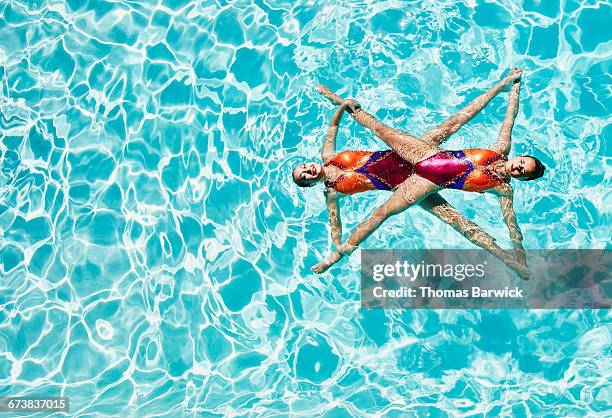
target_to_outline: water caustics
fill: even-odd
[[[0,396],[62,395],[70,397],[71,413],[76,416],[422,416],[508,415],[603,416],[610,402],[610,317],[607,311],[359,311],[359,256],[350,257],[324,276],[314,276],[308,269],[325,255],[330,245],[321,190],[298,190],[290,179],[291,166],[303,157],[317,160],[333,107],[313,90],[320,81],[359,103],[387,123],[417,135],[439,123],[517,64],[525,70],[520,113],[515,128],[512,155],[533,154],[550,167],[544,179],[516,186],[515,205],[527,248],[607,248],[610,242],[611,47],[610,2],[597,1],[354,1],[350,2],[166,0],[152,1],[2,0],[0,12]],[[464,238],[417,208],[394,218],[364,244],[368,248],[467,248]],[[444,146],[449,149],[473,148],[494,142],[506,105],[504,92]],[[511,244],[495,203],[483,195],[443,191],[448,200],[507,247]],[[338,135],[339,149],[385,149],[385,145],[345,116]],[[387,196],[371,192],[343,203],[343,219],[348,230]]]

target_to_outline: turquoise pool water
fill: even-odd
[[[389,124],[417,134],[437,124],[496,82],[514,64],[525,70],[520,113],[514,133],[514,154],[532,153],[550,167],[544,180],[517,185],[515,204],[527,248],[609,248],[610,239],[610,188],[612,8],[608,2],[584,1],[467,2],[441,1],[344,2],[268,1],[0,1],[0,396],[68,395],[73,416],[327,416],[605,416],[610,403],[610,311],[359,311],[359,255],[318,277],[309,270],[330,248],[322,189],[298,190],[288,177],[292,165],[304,157],[316,160],[333,108],[313,90],[319,81],[360,103]],[[396,217],[366,241],[364,248],[470,248],[464,239],[417,208]],[[511,245],[494,198],[445,190],[447,199],[507,246]],[[446,144],[450,148],[474,147],[495,141],[508,96],[504,93]],[[346,117],[339,132],[339,149],[384,149],[382,143]],[[351,229],[388,194],[367,193],[343,203],[344,228]]]

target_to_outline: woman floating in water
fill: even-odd
[[[514,269],[524,278],[528,278],[525,251],[522,246],[522,237],[513,208],[513,190],[508,179],[533,180],[542,176],[545,168],[539,160],[530,156],[521,156],[507,159],[511,144],[511,133],[518,111],[521,71],[517,66],[501,81],[441,125],[428,131],[420,138],[386,126],[363,110],[355,100],[343,100],[322,85],[317,88],[319,92],[340,105],[333,118],[322,151],[323,165],[311,162],[299,164],[293,171],[293,179],[300,187],[309,187],[324,181],[332,238],[336,248],[327,259],[311,268],[316,273],[323,273],[344,256],[351,253],[387,219],[417,204],[450,225],[475,244],[487,250]],[[466,191],[494,193],[499,196],[503,215],[514,245],[513,253],[500,248],[493,238],[474,223],[464,217],[436,192],[444,187]],[[438,146],[475,116],[506,86],[512,84],[506,115],[496,142],[488,149],[443,150]],[[370,217],[359,225],[343,244],[338,202],[339,197],[368,190],[390,190],[394,192],[385,203],[373,211]],[[371,152],[361,151],[345,151],[336,154],[335,143],[339,122],[345,110],[360,124],[370,129],[393,150]]]

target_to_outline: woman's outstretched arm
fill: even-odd
[[[504,87],[516,80],[520,79],[522,72],[517,66],[499,82],[485,93],[475,99],[453,116],[440,125],[424,133],[420,138],[431,143],[436,146],[440,145],[443,141],[447,139],[480,112],[495,96],[501,92]]]
[[[513,85],[510,94],[506,115],[501,128],[496,142],[490,149],[506,156],[508,155],[511,147],[511,137],[514,124],[519,108],[520,84],[520,80],[516,80]]]
[[[341,104],[335,113],[330,124],[322,149],[322,159],[323,163],[325,163],[336,154],[336,149],[335,142],[337,135],[339,122],[340,122],[345,111],[347,109],[348,103]]]
[[[511,239],[513,243],[515,256],[518,262],[526,268],[527,267],[526,254],[522,244],[523,236],[519,227],[513,207],[513,195],[511,193],[500,196],[500,203],[503,217],[508,228]]]
[[[332,240],[335,246],[338,247],[342,245],[342,228],[340,215],[339,208],[339,197],[337,192],[332,189],[326,188],[324,192],[325,195],[328,213]]]

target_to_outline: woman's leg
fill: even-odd
[[[394,151],[401,157],[413,165],[426,158],[437,153],[439,149],[430,143],[396,129],[386,126],[372,115],[366,112],[362,109],[358,109],[351,114],[357,122],[369,129],[377,136],[381,139]]]
[[[415,164],[439,151],[431,144],[407,133],[385,125],[373,116],[362,109],[353,107],[349,112],[352,117],[360,124],[369,129],[399,155],[405,160],[412,164]],[[336,94],[328,88],[322,85],[318,85],[316,89],[322,95],[338,105],[344,104],[344,99]]]
[[[401,183],[386,202],[374,210],[368,219],[362,222],[350,236],[347,240],[345,244],[353,250],[364,240],[380,227],[385,220],[392,216],[402,212],[420,201],[429,194],[440,189],[440,187],[431,182],[416,175],[411,175]]]
[[[437,192],[428,196],[420,202],[420,206],[427,211],[437,217],[460,233],[466,238],[476,245],[486,250],[500,260],[516,271],[523,275],[528,273],[525,267],[518,263],[511,251],[505,250],[500,247],[495,243],[495,239],[488,234],[478,225],[464,217],[457,209],[453,207],[441,196]]]

